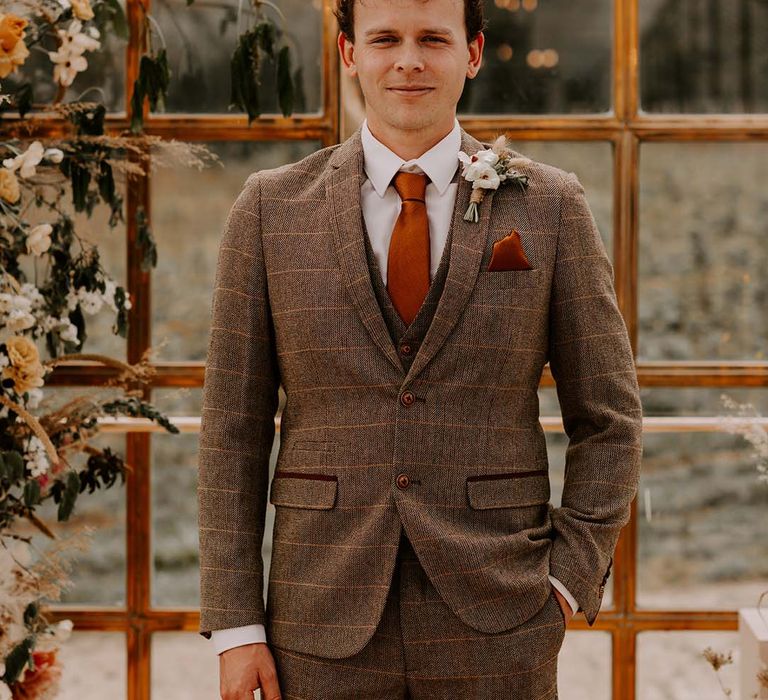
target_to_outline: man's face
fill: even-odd
[[[450,129],[454,118],[456,105],[461,96],[466,77],[473,78],[479,70],[484,38],[482,33],[467,45],[463,0],[356,0],[354,11],[355,43],[351,44],[343,34],[339,34],[338,45],[349,75],[357,75],[366,101],[367,117],[371,123],[385,123],[392,128],[401,130],[422,129],[438,126]]]

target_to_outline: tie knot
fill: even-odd
[[[396,190],[403,201],[408,200],[417,200],[423,202],[425,201],[425,192],[428,181],[428,176],[424,173],[398,171],[393,178],[393,183]]]

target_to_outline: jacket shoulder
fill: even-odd
[[[246,181],[246,187],[252,187],[259,183],[261,187],[262,196],[277,196],[287,199],[301,199],[317,197],[324,197],[325,183],[324,173],[330,169],[329,160],[332,154],[341,144],[335,144],[320,149],[311,153],[297,161],[272,168],[261,169],[250,174]]]

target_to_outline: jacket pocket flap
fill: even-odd
[[[474,509],[482,509],[529,506],[547,503],[550,497],[550,486],[547,469],[477,475],[468,477],[466,483],[467,493],[470,506]]]
[[[335,475],[280,470],[275,473],[271,484],[269,501],[274,505],[309,509],[331,509],[335,505],[337,490],[337,479]]]

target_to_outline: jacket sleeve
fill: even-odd
[[[565,475],[561,506],[552,510],[554,537],[550,554],[550,573],[566,586],[578,602],[590,627],[597,617],[621,529],[629,521],[631,505],[637,490],[642,451],[642,409],[634,360],[627,329],[617,303],[614,287],[614,272],[586,198],[584,189],[574,173],[567,173],[562,194],[555,266],[550,303],[549,364],[554,379],[568,443],[566,452]]]
[[[202,397],[202,414],[199,438],[198,507],[200,574],[200,634],[210,640],[211,631],[264,623],[262,546],[269,477],[269,460],[275,432],[274,417],[278,406],[279,372],[269,305],[260,227],[260,182],[257,172],[249,176],[227,216],[219,248],[213,293],[210,331]]]

